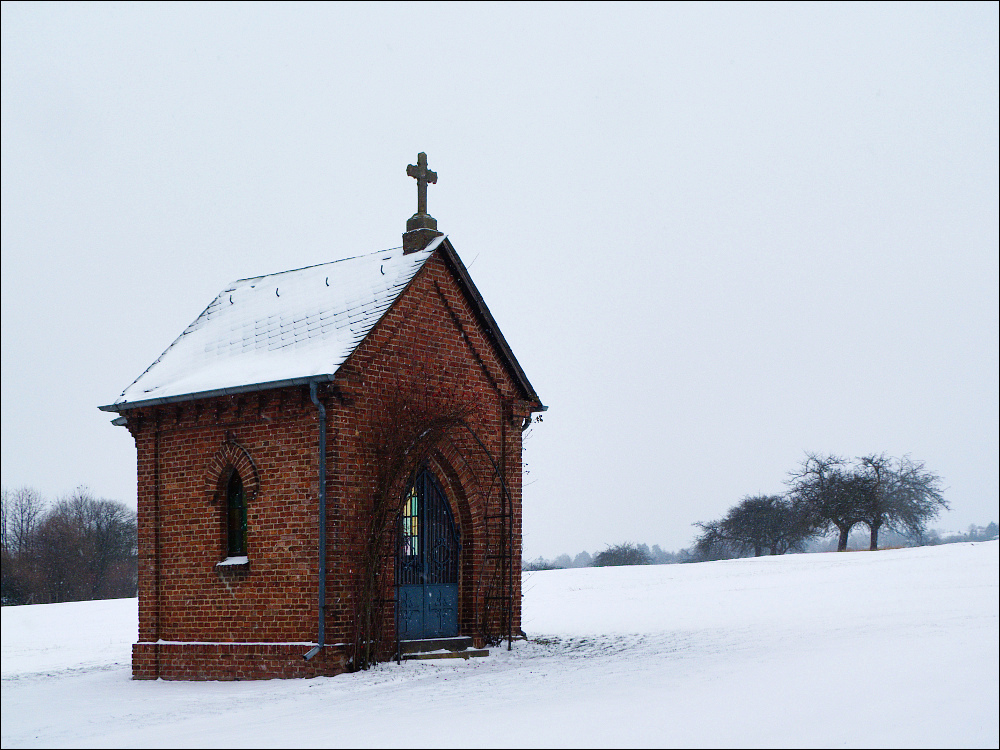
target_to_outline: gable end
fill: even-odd
[[[523,392],[525,399],[533,405],[532,411],[547,411],[547,406],[542,405],[541,401],[513,353],[478,289],[473,282],[467,269],[446,236],[438,248],[446,265],[456,278],[461,289],[466,297],[484,332],[499,353],[501,361],[507,369],[513,380]]]

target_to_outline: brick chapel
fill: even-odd
[[[406,173],[418,181],[418,211],[407,222],[402,247],[234,282],[226,287],[149,368],[104,410],[118,413],[114,423],[128,428],[137,446],[139,632],[132,659],[135,679],[249,679],[330,675],[435,649],[471,655],[520,633],[522,432],[543,407],[455,249],[427,211],[427,184],[437,182],[422,152]]]

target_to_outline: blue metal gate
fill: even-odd
[[[451,637],[458,634],[458,569],[460,553],[459,533],[443,490],[432,472],[425,467],[417,476],[406,498],[399,526],[396,565],[396,616],[399,640]]]

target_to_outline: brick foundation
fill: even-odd
[[[266,644],[216,643],[139,643],[132,646],[133,679],[200,680],[251,680],[281,678],[298,678],[336,675],[346,671],[347,658],[345,648],[338,646],[328,646],[310,660],[305,660],[303,655],[311,648],[310,644],[278,643]]]

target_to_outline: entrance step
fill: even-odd
[[[403,660],[422,660],[460,658],[464,659],[485,657],[489,655],[489,649],[472,649],[472,638],[460,636],[459,637],[428,639],[401,641],[399,645],[400,655]]]
[[[400,641],[399,646],[401,654],[446,650],[453,651],[467,650],[473,646],[472,638],[467,636],[456,636],[452,637]]]
[[[470,650],[456,651],[424,652],[412,653],[405,653],[401,655],[402,660],[421,660],[444,659],[454,659],[459,658],[463,659],[487,657],[489,654],[489,649],[468,649]]]

